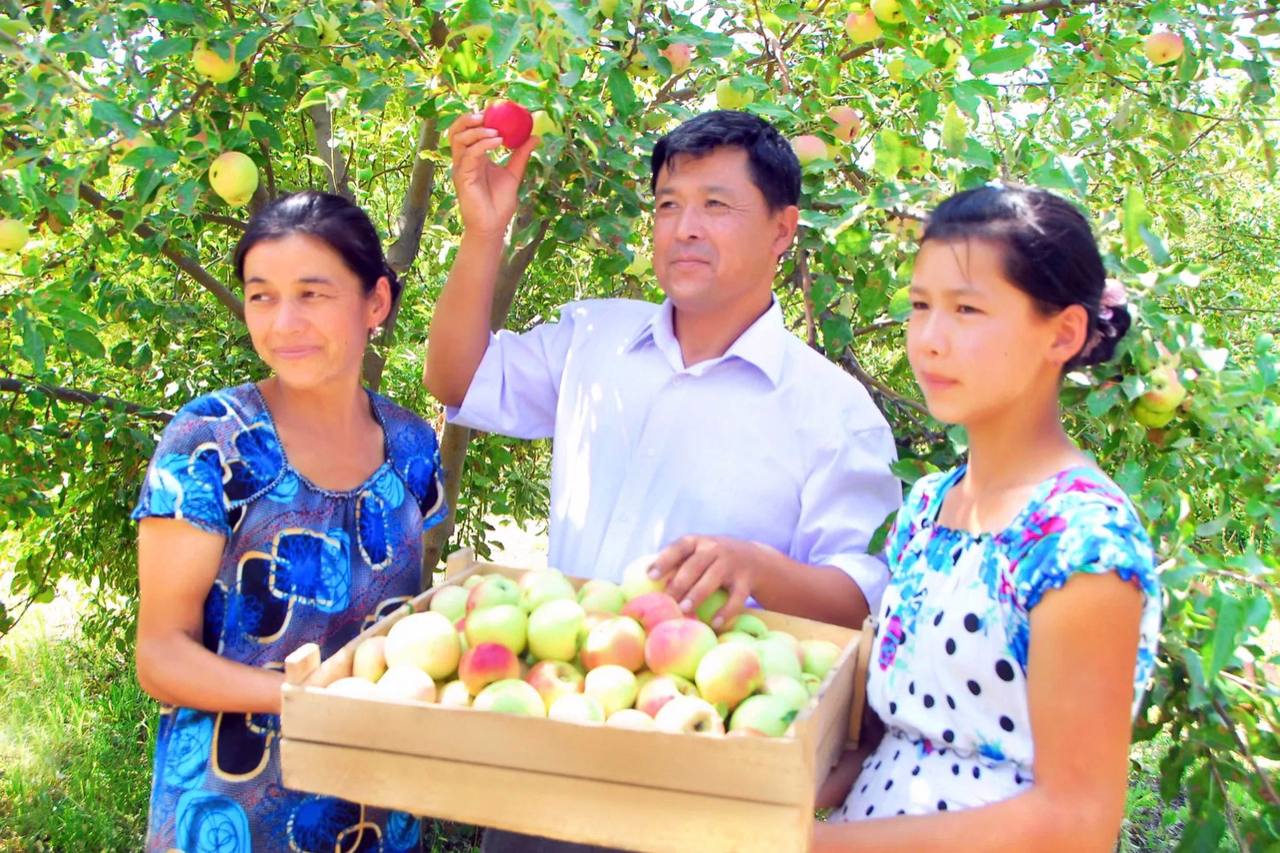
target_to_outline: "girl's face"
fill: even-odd
[[[1029,296],[1005,278],[1002,247],[985,240],[969,239],[951,242],[928,240],[917,255],[910,291],[912,309],[907,330],[908,358],[932,415],[942,421],[971,427],[1026,407],[1056,400],[1063,365],[1079,351],[1088,327],[1084,307],[1075,305],[1045,317]]]
[[[358,380],[370,331],[386,318],[391,304],[388,279],[380,278],[373,292],[366,296],[358,277],[325,241],[303,234],[293,234],[280,239],[260,242],[250,249],[244,259],[245,317],[255,350],[285,385],[301,390],[321,389],[330,384]]]

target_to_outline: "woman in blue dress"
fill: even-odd
[[[966,429],[969,449],[965,465],[918,480],[898,515],[887,544],[891,580],[879,610],[866,696],[888,731],[867,760],[839,765],[818,800],[836,808],[828,822],[815,824],[813,850],[1112,850],[1123,818],[1131,719],[1153,668],[1162,604],[1151,545],[1128,498],[1065,433],[1058,406],[1063,372],[1108,360],[1130,324],[1121,289],[1106,282],[1103,262],[1085,217],[1069,203],[1043,190],[987,185],[952,197],[939,206],[927,224],[912,275],[907,355],[933,416]]]
[[[283,659],[299,646],[314,641],[328,657],[375,620],[410,599],[418,590],[423,531],[441,520],[445,512],[435,433],[422,419],[361,386],[361,368],[368,340],[394,307],[401,286],[385,261],[375,228],[360,208],[335,195],[305,191],[275,200],[252,218],[233,258],[244,288],[245,319],[255,351],[272,370],[267,379],[210,393],[186,404],[166,428],[149,467],[134,516],[139,522],[140,606],[136,662],[140,685],[162,703],[146,848],[189,852],[415,850],[422,844],[419,822],[407,815],[286,789],[281,784],[278,744]]]

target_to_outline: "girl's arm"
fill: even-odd
[[[1124,813],[1134,674],[1143,599],[1140,590],[1113,574],[1076,574],[1062,588],[1047,593],[1031,613],[1028,667],[1028,697],[1034,744],[1035,786],[1027,792],[996,804],[965,810],[814,826],[812,851],[906,851],[917,852],[981,848],[987,851],[1111,851],[1114,846]]]
[[[222,535],[206,532],[184,521],[150,516],[140,521],[138,543],[140,606],[135,661],[140,686],[160,702],[209,711],[280,713],[282,674],[231,661],[210,651],[201,644],[204,603],[216,579],[226,540]]]

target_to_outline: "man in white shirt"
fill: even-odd
[[[662,305],[619,299],[582,301],[564,306],[559,319],[521,334],[489,332],[490,309],[507,227],[516,208],[518,187],[536,138],[515,150],[501,167],[488,154],[501,142],[476,114],[460,117],[450,128],[453,172],[464,228],[461,244],[432,320],[424,381],[455,423],[521,438],[553,437],[549,563],[573,575],[619,580],[624,566],[643,554],[659,552],[650,570],[689,613],[720,586],[731,595],[716,617],[722,625],[751,599],[769,609],[856,627],[877,602],[887,580],[885,565],[866,551],[873,532],[900,503],[901,490],[889,467],[895,455],[890,429],[862,385],[789,333],[771,289],[780,258],[791,245],[797,228],[801,170],[788,142],[768,123],[747,113],[718,111],[691,118],[658,143],[650,160],[655,198],[653,265],[666,300]],[[489,831],[484,850],[565,850],[582,848]]]
[[[652,573],[668,577],[668,590],[690,611],[719,586],[732,596],[719,615],[729,619],[751,598],[767,608],[855,627],[877,601],[886,580],[884,564],[865,550],[872,533],[900,501],[900,487],[888,468],[895,454],[889,427],[859,383],[786,331],[771,289],[779,259],[792,243],[798,219],[800,167],[787,141],[768,123],[747,113],[718,111],[691,118],[658,143],[652,155],[655,275],[668,299],[661,305],[620,299],[570,303],[559,319],[521,334],[489,332],[489,313],[506,229],[515,210],[518,185],[536,139],[515,150],[504,167],[491,162],[488,152],[501,141],[473,115],[460,117],[450,129],[454,175],[464,226],[461,245],[431,323],[425,384],[449,409],[450,420],[470,427],[525,438],[553,437],[549,563],[573,575],[618,579],[628,561],[659,551]]]

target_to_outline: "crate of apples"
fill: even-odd
[[[709,624],[728,596],[721,590],[690,616],[647,574],[650,558],[637,558],[618,582],[576,579],[553,569],[527,570],[472,561],[467,551],[452,559],[446,582],[370,628],[325,662],[313,645],[299,650],[287,661],[282,714],[282,761],[286,786],[423,815],[588,843],[638,850],[804,850],[816,787],[858,726],[862,689],[854,671],[866,665],[866,633],[756,609],[739,614],[718,635]]]

